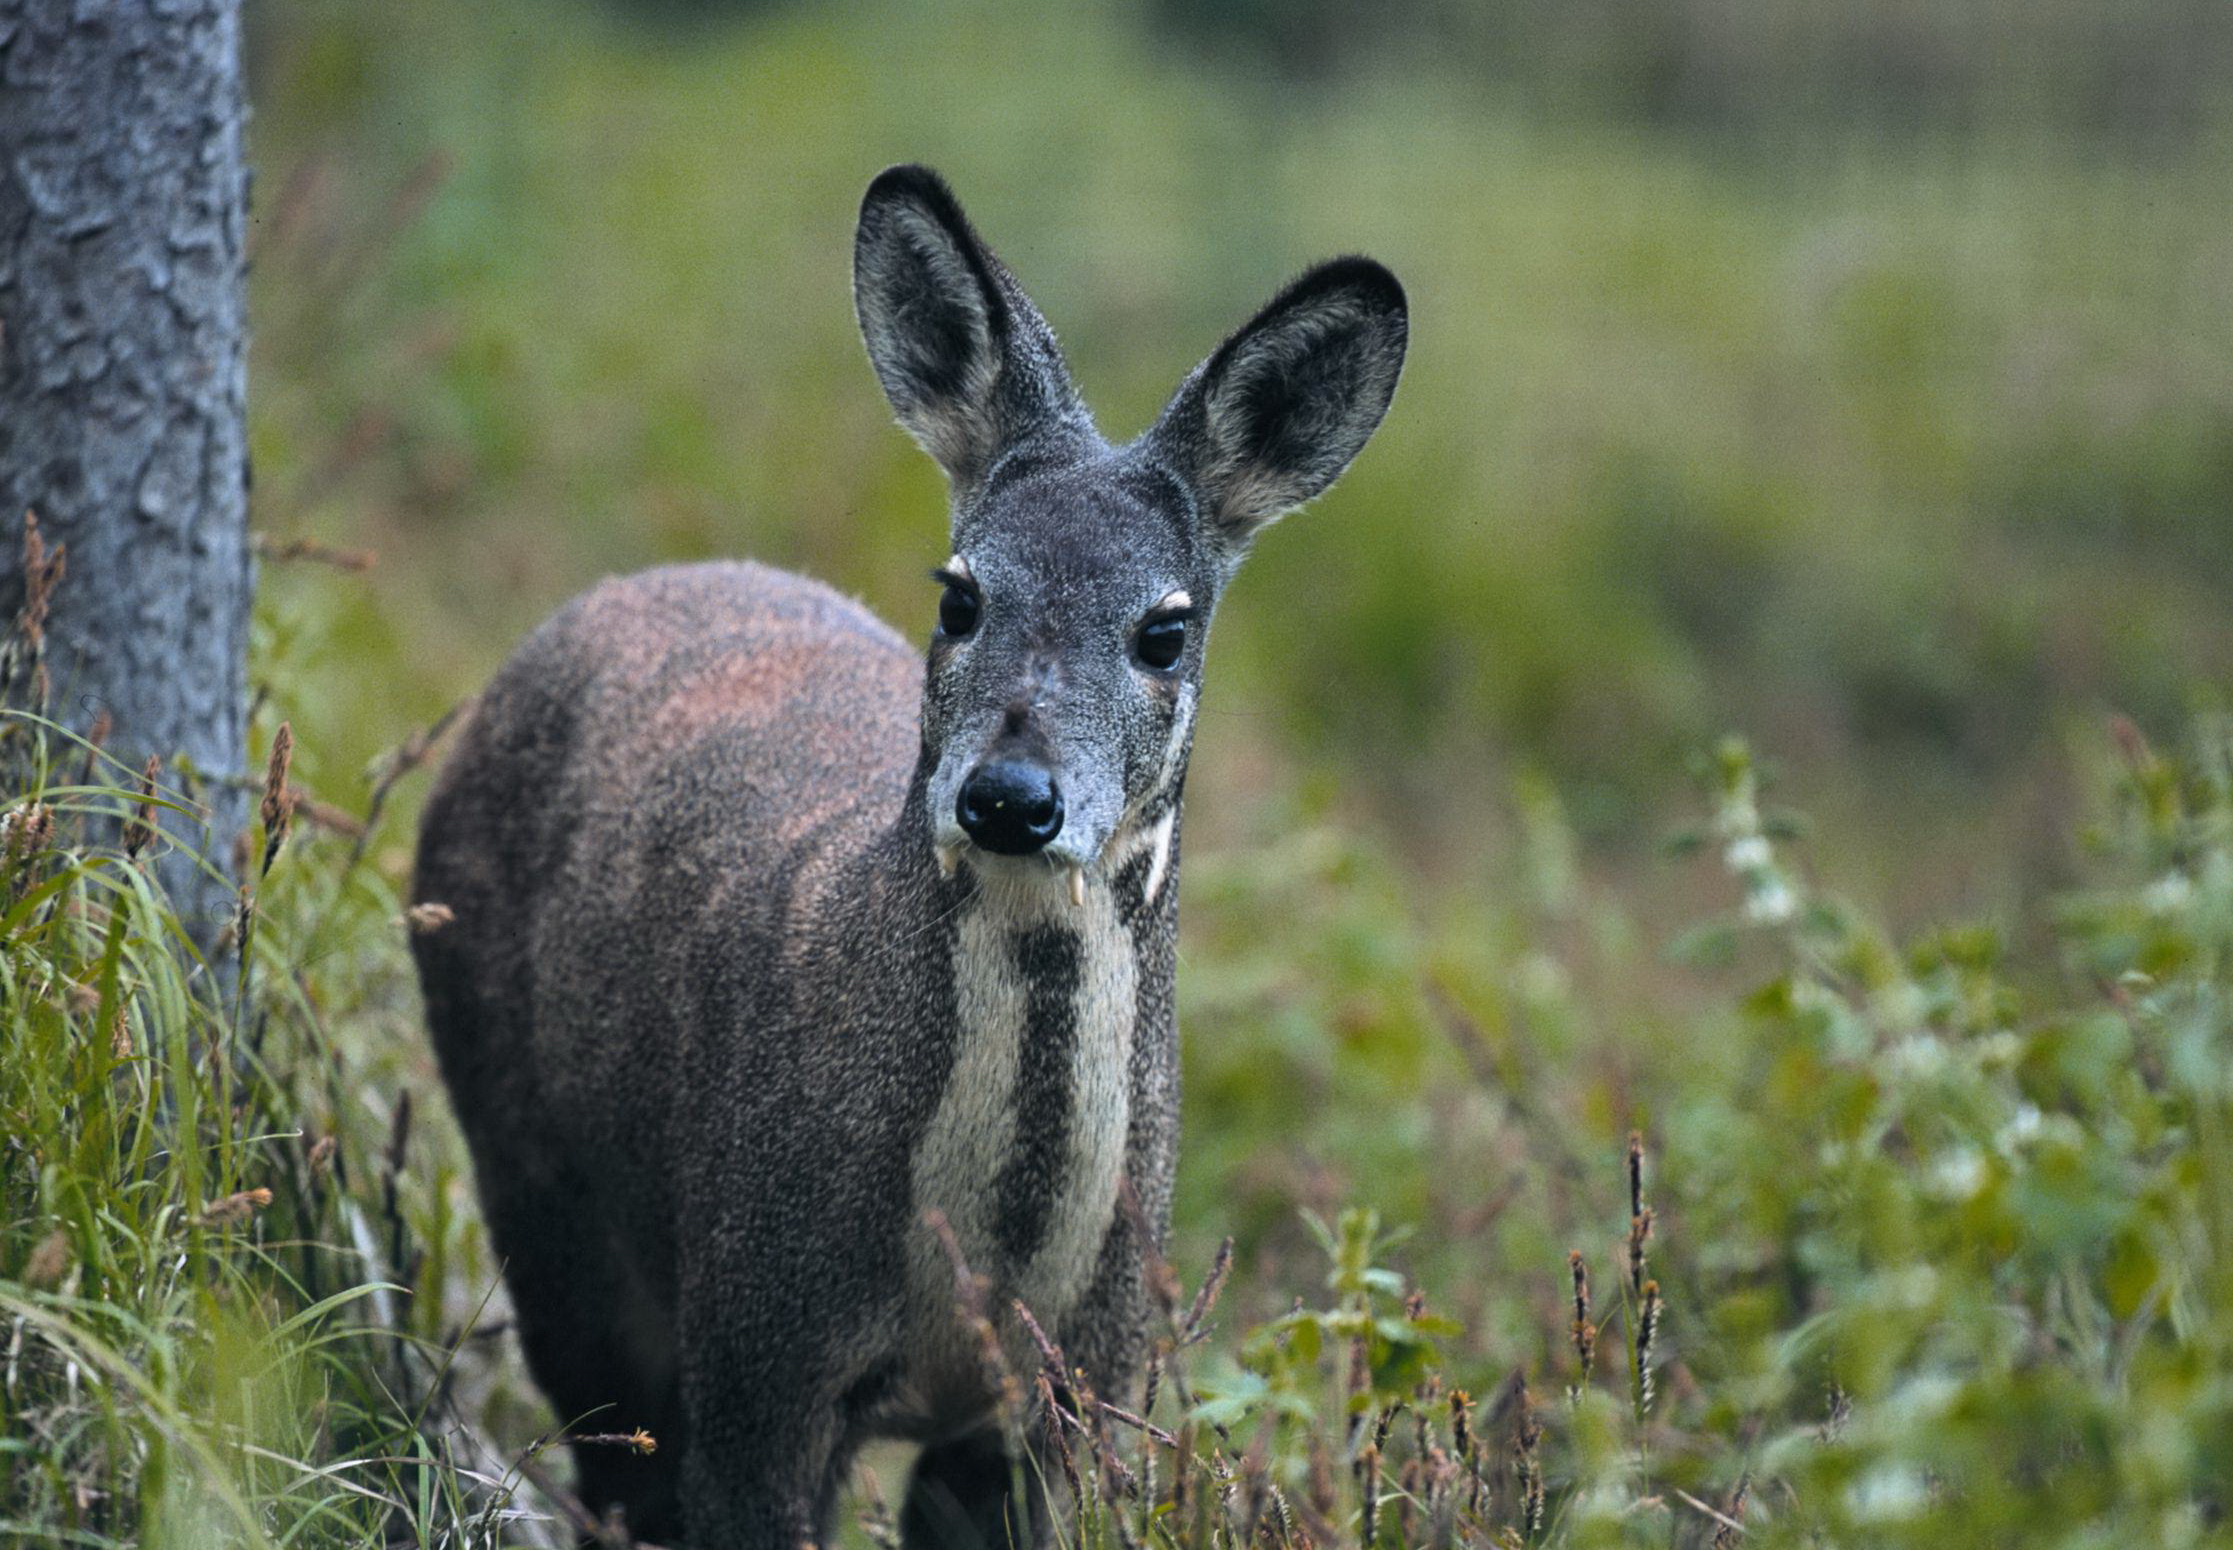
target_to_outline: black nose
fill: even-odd
[[[1062,800],[1050,772],[1036,765],[1012,760],[1001,760],[979,766],[965,779],[956,802],[956,818],[977,846],[1002,855],[1026,855],[1040,850],[1060,832],[1064,817]]]

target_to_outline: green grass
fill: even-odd
[[[1967,926],[1896,943],[1801,872],[1738,744],[1712,760],[1688,886],[1719,910],[1670,949],[1698,968],[1696,1005],[1603,1027],[1591,961],[1633,952],[1633,926],[1573,877],[1544,810],[1529,905],[1500,933],[1395,906],[1368,856],[1328,834],[1245,860],[1212,856],[1190,901],[1186,1185],[1148,1439],[1109,1418],[1068,1430],[1085,1502],[1078,1534],[1096,1544],[1329,1543],[1373,1532],[1375,1544],[1705,1544],[1748,1480],[1747,1544],[2223,1544],[2233,1400],[2233,726],[2212,719],[2173,757],[2126,729],[2092,806],[2087,887],[2043,906],[2013,941]],[[0,1224],[0,1480],[9,1534],[90,1545],[554,1542],[568,1530],[540,1453],[552,1429],[506,1351],[488,1258],[413,1020],[393,888],[363,864],[376,838],[298,819],[213,966],[195,958],[150,869],[99,837],[140,799],[119,773],[39,721],[5,727],[15,767],[41,770],[7,802],[0,1095],[8,1158]],[[1215,1309],[1192,1312],[1215,1235],[1240,1243]],[[1569,1256],[1587,1274],[1594,1373],[1581,1372]],[[1312,933],[1313,952],[1276,951],[1255,923],[1275,914]],[[864,1495],[863,1534],[889,1526]]]
[[[119,823],[142,803],[136,776],[50,724],[12,712],[0,730],[15,783],[7,810],[4,976],[5,1249],[0,1251],[0,1309],[11,1334],[0,1398],[0,1524],[11,1537],[78,1544],[372,1544],[396,1518],[492,1544],[495,1518],[466,1482],[481,1467],[468,1430],[447,1424],[440,1300],[413,1295],[459,1276],[438,1197],[456,1184],[456,1161],[415,1156],[396,1066],[424,1070],[395,1023],[375,1042],[381,1007],[403,1010],[391,891],[365,874],[353,843],[300,831],[205,961],[164,898],[153,867],[165,841],[119,849]]]

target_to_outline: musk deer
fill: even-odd
[[[429,1018],[535,1375],[564,1419],[656,1435],[655,1454],[578,1447],[580,1494],[599,1513],[619,1506],[636,1536],[725,1549],[823,1542],[854,1449],[875,1436],[922,1442],[901,1523],[908,1545],[1005,1545],[1050,1532],[1034,1468],[1010,1469],[980,1347],[957,1312],[955,1271],[925,1217],[942,1212],[966,1262],[992,1280],[991,1307],[1024,1302],[1104,1396],[1127,1393],[1145,1354],[1141,1223],[1158,1235],[1167,1221],[1179,1120],[1174,980],[1181,802],[1213,609],[1259,529],[1327,488],[1360,450],[1390,404],[1406,349],[1406,299],[1390,272],[1362,257],[1327,262],[1296,279],[1187,378],[1151,430],[1121,447],[1105,442],[1071,382],[1049,327],[934,173],[900,166],[873,180],[858,217],[853,292],[869,358],[899,420],[950,478],[953,539],[926,658],[860,606],[809,580],[743,562],[677,566],[599,585],[544,624],[488,686],[424,815],[414,898],[450,906],[451,922],[414,940]]]

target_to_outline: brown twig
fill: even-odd
[[[377,554],[370,550],[341,548],[310,539],[275,540],[269,534],[259,533],[252,539],[257,558],[269,563],[305,562],[326,565],[349,573],[360,573],[371,569],[377,562]]]
[[[631,1433],[603,1433],[569,1434],[566,1439],[570,1444],[579,1445],[607,1446],[624,1448],[641,1456],[648,1456],[656,1452],[658,1447],[657,1439],[649,1432],[639,1428]]]
[[[386,759],[372,789],[363,821],[342,871],[343,878],[352,876],[361,862],[393,789],[404,778],[427,760],[444,734],[461,715],[476,702],[473,696],[452,706],[426,728],[412,735]]]
[[[1139,1432],[1165,1446],[1175,1449],[1178,1445],[1177,1436],[1152,1423],[1145,1418],[1107,1400],[1098,1401],[1100,1413]]]
[[[943,1212],[933,1208],[923,1212],[922,1221],[937,1239],[951,1266],[955,1281],[957,1311],[978,1340],[984,1375],[997,1396],[1012,1427],[1019,1429],[1024,1398],[1017,1377],[1010,1367],[987,1305],[988,1279],[969,1267],[950,1222]]]
[[[1717,1546],[1724,1543],[1723,1535],[1743,1536],[1746,1531],[1743,1524],[1680,1488],[1672,1488],[1672,1495],[1719,1525],[1713,1541]]]

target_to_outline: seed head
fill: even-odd
[[[248,961],[250,946],[257,917],[257,909],[254,888],[244,884],[239,890],[231,934],[241,964],[245,966]]]
[[[1849,1396],[1836,1379],[1832,1377],[1827,1388],[1824,1420],[1817,1432],[1823,1442],[1834,1442],[1842,1432],[1850,1416],[1852,1407]]]
[[[1520,1531],[1524,1539],[1532,1539],[1540,1532],[1544,1516],[1544,1486],[1538,1451],[1541,1435],[1541,1426],[1534,1413],[1532,1397],[1523,1385],[1518,1395],[1512,1448],[1515,1474],[1520,1488]]]
[[[1573,1315],[1571,1337],[1578,1361],[1577,1394],[1588,1385],[1593,1372],[1596,1329],[1592,1314],[1590,1290],[1586,1266],[1579,1250],[1568,1253],[1573,1292]]]
[[[112,730],[113,720],[108,710],[104,708],[97,711],[86,733],[81,784],[91,786],[100,782],[100,753]]]
[[[1036,1382],[1046,1443],[1059,1460],[1074,1503],[1082,1505],[1085,1499],[1072,1448],[1064,1426],[1065,1415],[1047,1370],[1043,1368],[1036,1378]],[[1053,1370],[1059,1375],[1060,1369],[1058,1365]]]
[[[456,917],[450,906],[437,902],[424,902],[410,907],[401,918],[412,935],[430,935],[453,923]]]
[[[260,813],[265,836],[260,872],[267,875],[290,830],[296,799],[289,785],[293,739],[291,724],[283,722],[274,736],[264,782]]]
[[[1359,1459],[1361,1513],[1360,1544],[1364,1550],[1370,1550],[1377,1538],[1381,1459],[1379,1448],[1367,1445]]]
[[[71,1263],[69,1237],[63,1228],[57,1226],[34,1248],[23,1269],[22,1278],[27,1285],[41,1289],[50,1289],[62,1281]]]
[[[244,1220],[272,1203],[273,1195],[269,1188],[257,1187],[230,1195],[212,1204],[203,1212],[191,1219],[192,1225],[200,1227],[213,1227],[227,1225]]]
[[[1182,1343],[1192,1343],[1201,1332],[1204,1322],[1213,1310],[1232,1267],[1235,1241],[1228,1235],[1220,1245],[1209,1271],[1189,1311],[1182,1329]]]
[[[135,861],[156,833],[155,799],[160,762],[156,756],[149,755],[138,785],[139,802],[123,830],[123,845],[127,859]]]
[[[24,522],[23,562],[25,595],[17,626],[18,633],[35,662],[43,656],[44,628],[53,594],[66,571],[67,544],[59,544],[49,551],[40,532],[35,513],[26,510]],[[43,673],[38,684],[40,701],[45,699]]]
[[[1748,1472],[1740,1476],[1724,1507],[1723,1516],[1730,1521],[1719,1524],[1712,1540],[1712,1550],[1734,1550],[1740,1541],[1742,1530],[1731,1525],[1742,1523],[1749,1495],[1750,1477]]]
[[[1642,1289],[1637,1338],[1636,1357],[1639,1410],[1649,1411],[1654,1395],[1653,1375],[1650,1362],[1663,1313],[1663,1304],[1658,1283],[1647,1280]]]
[[[0,816],[0,837],[4,837],[5,862],[10,868],[25,858],[44,850],[52,838],[54,822],[53,808],[42,802],[27,800]]]
[[[1632,1294],[1640,1297],[1646,1277],[1647,1245],[1652,1233],[1655,1214],[1649,1206],[1632,1216],[1627,1249]]]
[[[1270,1513],[1270,1520],[1279,1545],[1294,1545],[1297,1541],[1297,1532],[1294,1516],[1284,1493],[1276,1486],[1267,1481],[1265,1488],[1267,1505]]]

